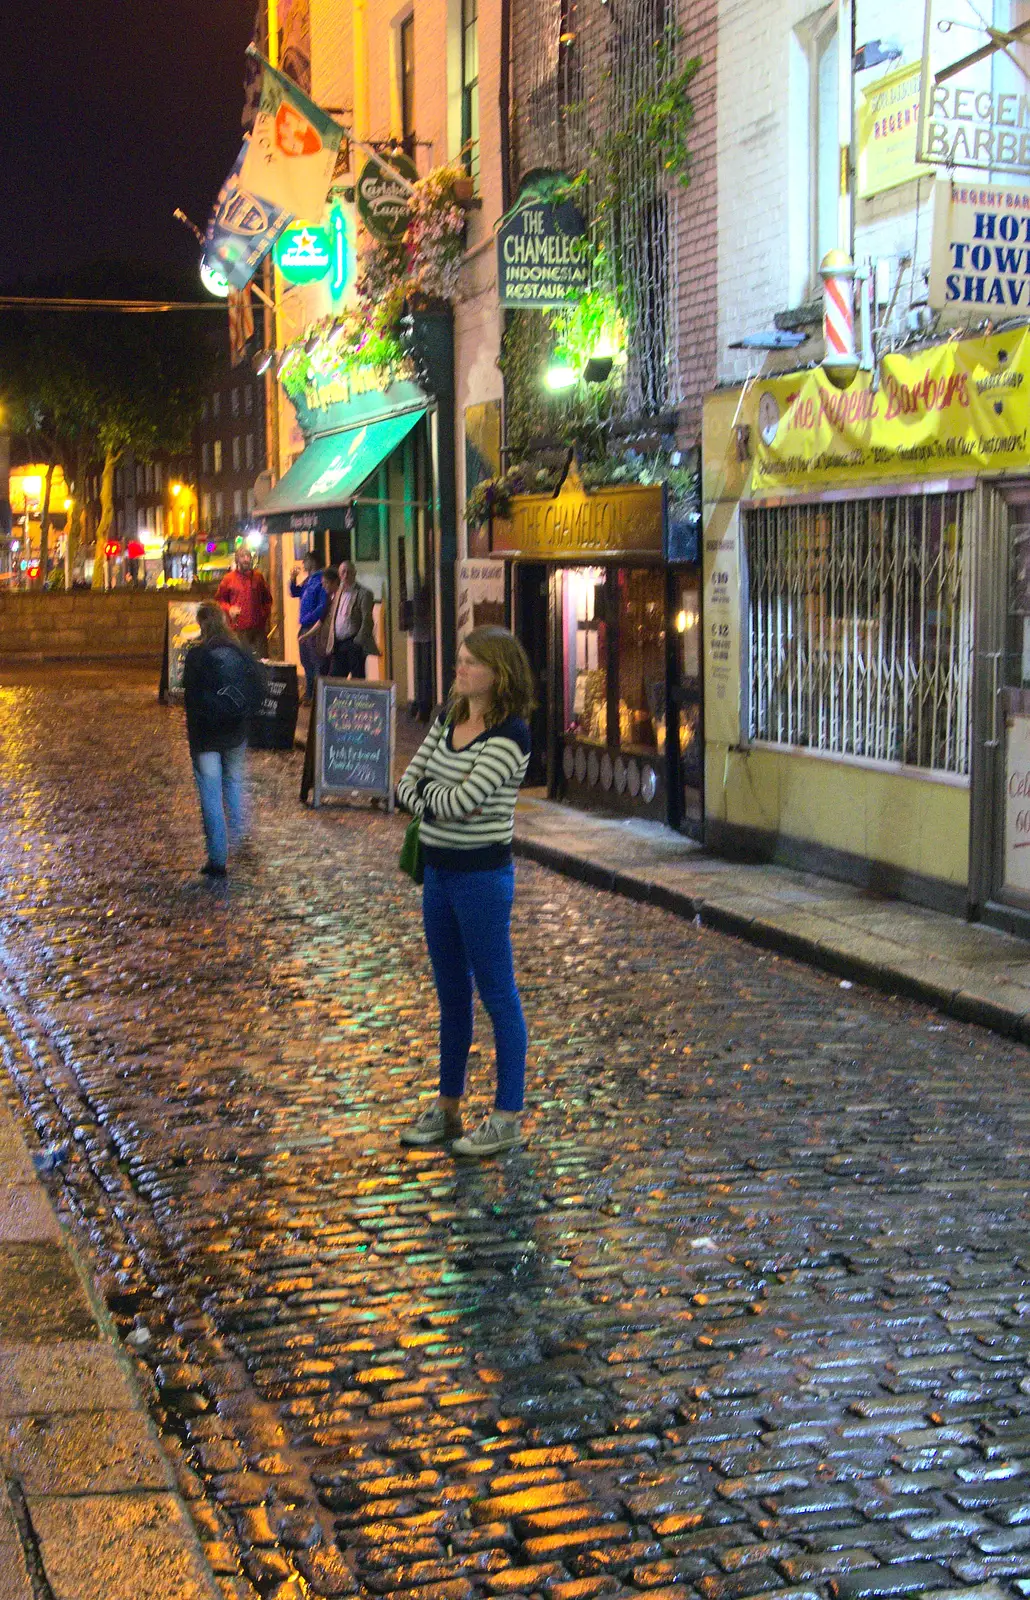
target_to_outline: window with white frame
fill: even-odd
[[[960,775],[969,774],[972,619],[970,571],[971,496],[958,493],[929,493],[748,510],[745,515],[749,716],[750,739]]]
[[[402,140],[404,148],[410,158],[414,160],[416,152],[415,93],[414,16],[410,15],[401,21],[398,33],[399,61],[399,79],[401,110]]]
[[[801,300],[819,290],[818,265],[828,251],[837,246],[840,172],[838,48],[838,21],[836,4],[811,15],[794,33],[791,64],[791,164],[790,241],[792,298]]]
[[[478,178],[480,166],[479,133],[479,75],[478,34],[478,0],[461,0],[461,138],[466,168],[473,178]]]

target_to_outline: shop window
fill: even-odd
[[[560,573],[564,654],[564,732],[581,740],[604,745],[608,737],[608,635],[605,568],[568,568]]]
[[[970,496],[958,494],[924,494],[749,511],[745,523],[748,604],[749,730],[752,739],[962,775],[969,773],[972,616],[969,558]]]
[[[664,577],[662,571],[643,569],[620,569],[615,576],[618,601],[618,686],[619,745],[622,749],[643,753],[664,753],[666,720],[666,672],[664,616]]]
[[[462,0],[461,11],[461,136],[466,168],[473,178],[478,178],[480,165],[479,136],[479,107],[478,0]]]

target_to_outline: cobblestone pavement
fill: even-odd
[[[138,1362],[226,1596],[395,1595],[421,1600],[650,1594],[653,1600],[976,1593],[1030,1595],[1030,1239],[1027,1229],[1030,1058],[1025,1049],[908,1003],[878,996],[520,862],[516,941],[532,1037],[527,1148],[469,1170],[442,1153],[402,1153],[396,1128],[431,1085],[435,1018],[414,890],[394,870],[400,820],[364,811],[303,812],[296,803],[299,755],[256,755],[257,849],[225,891],[194,876],[202,855],[180,713],[158,707],[149,678],[53,673],[0,681],[1,1043],[11,1087],[46,1141],[72,1141],[58,1190]],[[485,1101],[491,1073],[476,1059],[475,1090]]]

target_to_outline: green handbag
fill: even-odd
[[[420,834],[420,817],[413,817],[406,828],[398,863],[400,870],[407,875],[417,884],[422,884],[424,879],[424,857]]]

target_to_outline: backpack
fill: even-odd
[[[198,708],[200,715],[210,728],[228,730],[247,722],[259,710],[262,697],[262,676],[256,661],[240,648],[227,644],[216,646],[207,653],[199,683]]]

